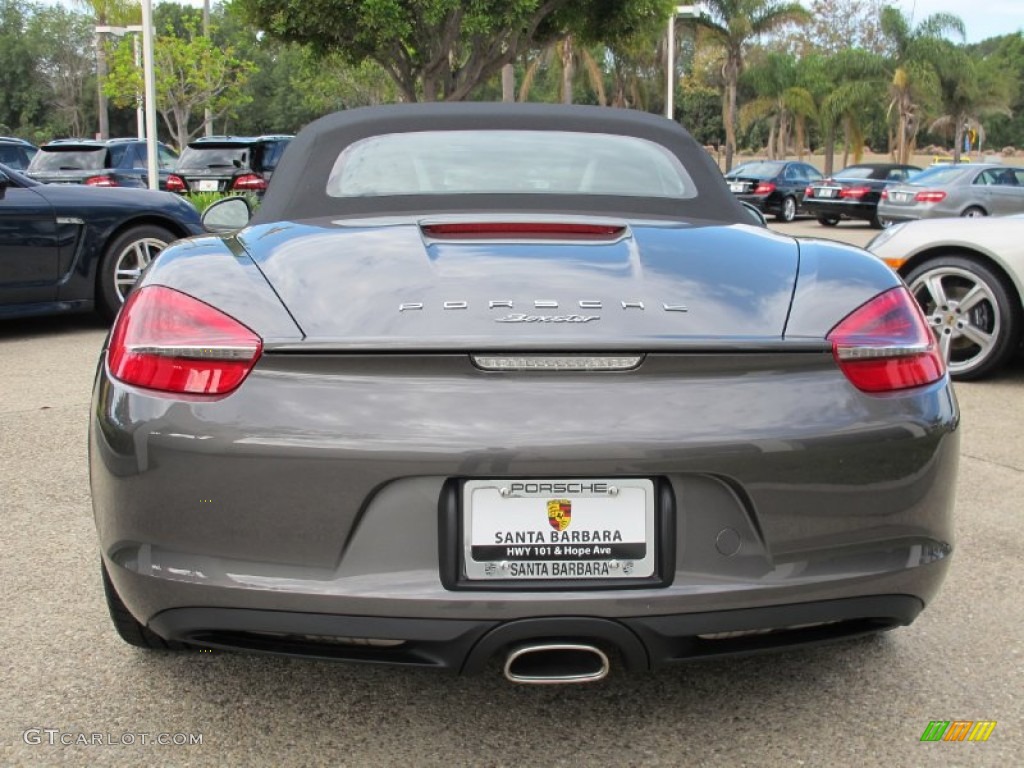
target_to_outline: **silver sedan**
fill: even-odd
[[[937,166],[916,175],[910,182],[891,187],[884,192],[878,206],[878,217],[883,226],[910,220],[949,217],[975,217],[1024,213],[1024,169],[995,164],[962,164]]]

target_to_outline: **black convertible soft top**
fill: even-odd
[[[313,122],[299,133],[285,152],[253,223],[333,217],[488,212],[531,212],[699,220],[727,223],[750,223],[750,217],[728,189],[719,170],[706,151],[679,124],[659,116],[631,110],[604,107],[497,103],[431,103],[369,107],[337,112]],[[328,177],[344,148],[365,138],[385,134],[427,131],[499,129],[617,134],[641,138],[661,145],[679,159],[699,193],[691,199],[603,195],[481,194],[428,194],[338,198],[327,194]]]

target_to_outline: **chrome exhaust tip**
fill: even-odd
[[[504,666],[504,675],[511,682],[522,684],[568,684],[596,682],[606,678],[610,668],[608,656],[600,649],[592,645],[568,643],[546,643],[521,646],[509,653]]]

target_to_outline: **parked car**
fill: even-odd
[[[11,137],[0,137],[0,163],[15,170],[24,170],[39,149],[33,144],[23,139]]]
[[[956,401],[931,333],[899,276],[866,252],[825,240],[801,242],[767,230],[734,198],[707,152],[675,122],[637,111],[541,104],[441,103],[346,110],[313,122],[291,143],[252,221],[245,196],[216,202],[205,214],[206,227],[234,232],[169,246],[147,271],[118,317],[102,356],[91,411],[90,474],[106,594],[114,627],[128,643],[153,649],[190,645],[476,672],[498,657],[509,680],[527,683],[584,682],[603,678],[613,658],[634,672],[690,659],[842,638],[909,624],[935,594],[949,563],[959,433]]]
[[[905,181],[922,170],[917,166],[886,163],[866,163],[849,166],[831,177],[811,184],[805,191],[804,206],[807,213],[816,217],[819,223],[825,226],[836,226],[843,218],[869,221],[873,228],[883,228],[878,218],[877,209],[882,191],[895,183]]]
[[[967,221],[955,218],[903,223],[885,230],[869,243],[868,249],[898,272],[907,282],[938,339],[952,377],[964,380],[980,379],[993,373],[1020,349],[1024,319],[1024,214],[992,219]]]
[[[135,189],[100,190],[78,185],[45,185],[0,164],[0,317],[52,314],[96,309],[112,318],[144,268],[168,244],[179,238],[203,232],[196,209],[189,203],[169,193]]]
[[[184,151],[176,166],[176,172],[184,181],[189,192],[249,192],[261,196],[265,191],[285,150],[293,135],[266,135],[254,137],[222,136],[203,137],[190,143]]]
[[[822,178],[822,174],[814,167],[806,163],[795,161],[769,161],[746,162],[725,175],[730,190],[739,199],[754,205],[765,214],[774,214],[778,221],[792,222],[801,210],[806,190],[809,184]]]
[[[966,164],[934,166],[915,176],[906,183],[892,186],[883,191],[878,208],[878,217],[883,226],[902,221],[956,216],[971,217],[1024,213],[1024,169],[997,164]]]
[[[74,138],[55,140],[42,146],[26,170],[28,176],[42,183],[59,184],[82,184],[95,187],[121,187],[148,188],[147,146],[145,140],[122,138],[95,140]],[[182,180],[173,177],[172,171],[178,156],[166,145],[158,143],[159,186],[160,190],[183,191]]]

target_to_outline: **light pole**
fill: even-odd
[[[155,97],[154,44],[152,9],[152,0],[142,0],[143,44],[143,63],[145,102],[145,114],[147,145],[147,168],[149,188],[155,190],[159,189],[159,182],[157,156],[157,135]]]
[[[121,37],[130,32],[136,33],[133,37],[134,60],[136,68],[141,68],[141,51],[138,33],[143,32],[143,27],[139,25],[131,25],[126,27],[112,26],[96,26],[96,32],[110,34]],[[139,139],[145,139],[145,127],[143,101],[141,93],[136,93],[137,133]]]
[[[700,14],[696,5],[677,5],[668,20],[667,41],[666,94],[666,118],[674,119],[675,61],[675,23],[678,18],[691,19],[698,18]]]

